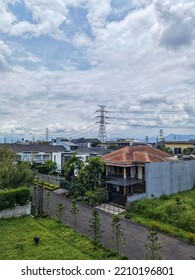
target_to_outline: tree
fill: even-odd
[[[74,226],[76,229],[77,225],[77,219],[79,211],[79,207],[75,199],[72,200],[72,205],[70,211],[73,217],[74,221]]]
[[[65,213],[65,206],[63,204],[59,203],[56,209],[56,213],[58,217],[59,222],[62,222],[62,217]]]
[[[50,201],[51,194],[50,191],[46,191],[46,215],[49,215]]]
[[[79,174],[81,169],[83,168],[84,164],[82,160],[76,156],[76,153],[73,153],[69,159],[67,160],[63,166],[63,170],[65,179],[64,181],[67,187],[74,196],[78,196],[82,191],[82,187],[79,180]]]
[[[98,209],[94,209],[92,213],[92,216],[90,220],[90,226],[89,224],[90,230],[91,235],[92,233],[93,239],[94,246],[96,246],[100,244],[100,241],[102,236],[101,223],[99,213],[97,210]]]
[[[0,149],[0,188],[5,188],[9,189],[12,188],[17,188],[23,185],[25,185],[30,186],[33,181],[34,177],[34,174],[31,168],[31,164],[28,162],[17,162],[17,156],[5,143]]]
[[[57,163],[52,161],[53,160],[46,160],[45,162],[45,166],[47,170],[48,173],[56,172],[55,171],[57,167]]]
[[[160,249],[162,248],[161,243],[158,239],[158,232],[153,228],[149,228],[148,230],[148,234],[147,236],[148,240],[145,245],[146,251],[145,256],[144,254],[144,259],[147,260],[161,260],[163,259],[159,252]]]
[[[89,158],[86,165],[86,171],[87,189],[90,190],[94,190],[99,187],[100,187],[102,183],[101,178],[101,176],[104,171],[105,166],[103,162],[100,157],[97,157],[93,158]]]
[[[118,259],[120,259],[121,252],[124,247],[125,247],[126,243],[126,241],[121,228],[120,220],[120,216],[118,215],[114,215],[112,221],[112,227],[113,237],[112,239],[113,245],[116,251]]]
[[[83,166],[83,162],[80,158],[76,156],[76,152],[71,155],[71,156],[65,163],[63,166],[64,176],[67,181],[71,181],[75,179],[75,177],[79,172],[79,171]]]
[[[170,154],[173,154],[173,152],[171,148],[165,146],[165,144],[158,144],[157,147],[157,149],[159,149]]]

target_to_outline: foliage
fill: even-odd
[[[91,146],[92,147],[97,147],[99,143],[100,144],[101,143],[98,139],[94,139],[93,141],[92,139]]]
[[[46,194],[46,213],[44,214],[49,215],[50,201],[51,196],[50,191],[47,191]]]
[[[73,217],[74,221],[74,226],[76,229],[77,225],[77,219],[79,211],[79,207],[75,199],[72,200],[72,205],[70,211]]]
[[[185,148],[184,147],[183,152],[185,155],[189,155],[193,153],[194,152],[194,148],[192,147],[187,147],[189,148]]]
[[[10,189],[17,188],[21,186],[27,185],[28,187],[32,183],[34,178],[34,174],[31,168],[31,166],[29,162],[16,162],[17,158],[16,159],[16,155],[5,143],[0,149],[0,187],[1,189],[5,188]]]
[[[30,192],[29,188],[25,187],[20,187],[22,188],[7,190],[6,191],[2,190],[0,192],[0,210],[15,208],[16,205],[24,205],[28,202],[30,194]]]
[[[162,258],[162,257],[159,251],[160,251],[161,247],[162,249],[161,243],[158,239],[158,235],[157,231],[153,228],[149,228],[148,230],[148,234],[147,236],[148,240],[145,245],[146,251],[145,256],[144,254],[144,259],[147,260],[161,260]]]
[[[101,175],[104,171],[105,166],[103,162],[100,157],[97,157],[93,158],[89,158],[87,161],[87,163],[85,168],[86,172],[87,186],[86,188],[89,190],[95,190],[100,187],[101,187],[102,184]]]
[[[48,173],[54,172],[55,171],[57,167],[57,163],[52,161],[53,160],[46,160],[45,162],[45,166]]]
[[[170,154],[173,154],[173,152],[171,148],[165,146],[165,144],[159,145],[161,144],[157,145],[157,149],[159,149]]]
[[[92,233],[94,245],[95,246],[100,244],[100,242],[102,236],[101,223],[99,213],[97,210],[98,209],[94,209],[92,213],[92,216],[90,220],[90,226],[89,224],[90,230],[91,235]]]
[[[144,221],[149,220],[148,225],[152,225],[152,221],[156,221],[156,228],[180,237],[190,240],[190,232],[194,237],[195,231],[195,189],[193,189],[186,191],[181,192],[177,194],[173,194],[168,196],[166,195],[161,196],[161,198],[143,199],[139,201],[133,202],[128,206],[127,211],[127,215],[130,219]],[[156,206],[152,207],[152,202]]]
[[[48,174],[48,171],[45,165],[44,164],[42,165],[38,165],[36,168],[37,172],[43,174]]]
[[[121,250],[123,249],[126,244],[125,238],[122,231],[120,221],[120,216],[118,215],[114,215],[112,221],[112,226],[113,238],[112,240],[114,248],[115,248],[118,259],[120,259],[121,254]]]
[[[63,166],[63,169],[65,180],[69,181],[69,182],[74,180],[76,175],[80,172],[79,171],[83,166],[83,161],[76,156],[77,155],[75,151],[71,156],[65,163]]]
[[[102,188],[98,188],[94,191],[87,191],[85,194],[86,197],[88,197],[89,203],[92,205],[101,204],[103,201],[105,196],[104,189]]]
[[[86,191],[95,191],[99,189],[102,185],[102,181],[101,176],[104,170],[104,164],[101,160],[100,157],[91,158],[87,160],[86,164],[82,163],[84,162],[76,156],[76,153],[73,153],[69,159],[66,162],[63,167],[64,173],[65,178],[62,183],[64,187],[70,190],[70,194],[74,197],[82,197],[86,196]],[[95,201],[97,197],[97,196],[101,196],[97,192],[96,196]],[[95,199],[90,197],[90,201]],[[90,192],[89,194],[88,192],[89,196],[91,196]]]
[[[62,217],[65,213],[65,206],[61,203],[59,203],[56,209],[56,212],[59,222],[62,222]]]
[[[61,187],[47,182],[46,182],[36,179],[33,181],[34,185],[38,185],[43,187],[48,190],[55,190],[60,188]]]
[[[49,218],[32,218],[31,216],[27,216],[8,220],[6,219],[0,219],[0,255],[2,260],[101,260],[116,259],[116,255],[110,250],[98,246],[94,251],[94,245],[92,241],[85,236],[83,236],[53,219]],[[39,246],[34,246],[33,236],[40,236],[40,241]]]

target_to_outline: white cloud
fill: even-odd
[[[4,66],[11,67],[9,72],[3,71],[0,83],[0,126],[5,125],[4,130],[8,132],[40,135],[45,133],[46,126],[53,135],[64,131],[64,136],[85,135],[89,126],[89,136],[97,137],[98,129],[96,114],[91,118],[82,119],[81,116],[93,114],[98,108],[98,104],[105,104],[110,111],[117,109],[118,113],[108,114],[111,118],[108,122],[120,122],[133,127],[108,125],[108,137],[118,133],[127,137],[139,137],[145,135],[157,134],[160,126],[168,127],[172,125],[179,130],[179,117],[183,128],[189,125],[188,119],[194,117],[190,112],[189,100],[194,103],[195,76],[194,29],[194,5],[192,1],[171,0],[159,1],[137,1],[131,2],[135,9],[129,9],[120,19],[108,18],[121,8],[115,6],[113,11],[112,1],[80,0],[70,1],[47,1],[34,0],[25,2],[27,10],[32,12],[33,21],[27,20],[20,21],[5,4],[0,3],[0,8],[4,7],[4,14],[0,21],[6,27],[4,31],[9,33],[9,41],[0,41],[0,60]],[[90,28],[87,30],[78,25],[69,36],[69,41],[63,41],[66,35],[66,28],[71,25],[65,23],[71,19],[70,7],[86,9],[81,20]],[[161,111],[171,111],[178,110],[182,113],[178,116],[160,114]],[[184,37],[182,31],[186,25],[188,27]],[[141,113],[148,110],[153,113],[145,115]],[[176,24],[178,28],[171,38]],[[55,38],[51,43],[47,36]],[[136,123],[147,127],[135,127]],[[34,67],[26,67],[26,62]],[[140,115],[132,113],[136,111],[140,111]],[[61,66],[53,68],[53,64]],[[155,128],[146,128],[151,125]],[[38,37],[35,42],[33,37]],[[12,35],[17,35],[19,39]]]
[[[192,0],[186,0],[188,1],[180,0],[176,1],[170,0],[160,1],[162,0],[155,0],[154,5],[157,17],[158,22],[156,24],[153,29],[153,33],[158,36],[160,44],[165,47],[169,49],[176,50],[180,48],[191,44],[195,37],[195,2]]]
[[[0,41],[0,70],[8,70],[9,67],[7,62],[7,58],[11,56],[12,53],[9,47],[2,41]]]

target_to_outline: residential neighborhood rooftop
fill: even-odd
[[[145,163],[150,162],[164,162],[168,160],[168,159],[172,157],[172,155],[155,148],[147,146],[128,146],[112,152],[102,157],[105,162],[125,163],[129,163],[141,162]]]
[[[66,149],[61,145],[56,145],[38,144],[34,144],[28,143],[30,144],[14,143],[9,144],[11,143],[5,145],[9,146],[8,147],[15,152],[66,152]],[[6,144],[1,144],[0,144],[0,148],[3,147],[1,146]]]

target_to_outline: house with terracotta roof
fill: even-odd
[[[112,152],[108,154],[103,156],[102,158],[105,163],[106,167],[106,176],[107,198],[109,201],[123,206],[130,201],[139,199],[147,196],[146,173],[146,164],[170,162],[170,159],[172,159],[172,155],[155,148],[147,146],[128,146]]]

